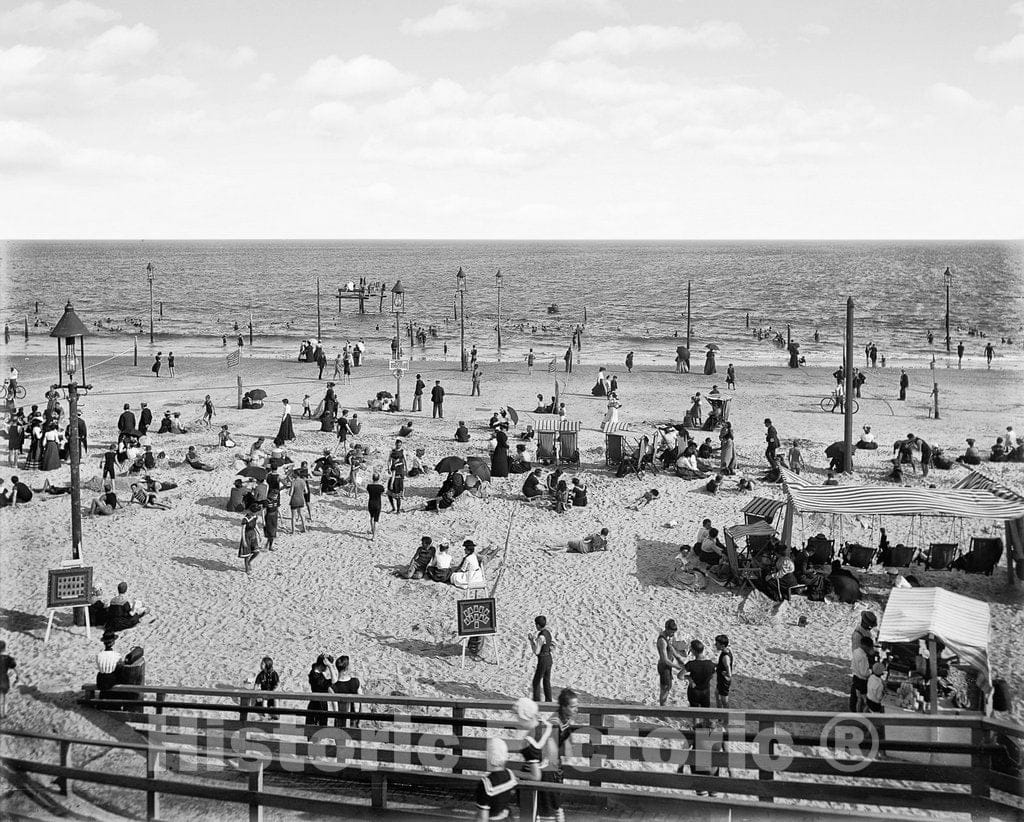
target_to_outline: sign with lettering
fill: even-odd
[[[87,605],[91,604],[91,599],[93,572],[93,567],[73,567],[48,571],[47,608],[60,608]]]
[[[480,599],[457,600],[457,632],[460,637],[465,637],[497,634],[495,598],[478,598]]]

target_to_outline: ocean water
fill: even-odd
[[[785,351],[751,334],[759,325],[790,332],[811,364],[830,365],[840,360],[847,296],[855,300],[857,349],[873,340],[889,361],[914,364],[944,353],[945,271],[948,265],[955,276],[950,294],[953,347],[962,337],[971,356],[979,356],[986,341],[996,344],[998,358],[1018,363],[1024,359],[1024,244],[1017,242],[610,242],[238,241],[10,242],[0,243],[0,312],[13,331],[10,351],[51,352],[49,329],[68,299],[94,333],[86,346],[91,353],[110,355],[131,347],[133,333],[148,354],[149,291],[145,265],[154,265],[157,348],[193,355],[221,356],[223,333],[233,347],[235,322],[246,338],[251,313],[257,351],[292,356],[301,339],[317,336],[316,283],[320,277],[322,330],[329,349],[362,338],[372,345],[395,335],[389,297],[381,314],[374,299],[360,317],[355,300],[339,302],[334,295],[349,281],[402,281],[406,294],[405,322],[437,326],[439,334],[413,355],[436,357],[445,341],[456,359],[460,336],[455,275],[460,265],[468,277],[464,319],[467,348],[477,345],[482,360],[496,360],[497,270],[502,270],[502,359],[520,358],[532,347],[540,357],[561,356],[576,324],[585,322],[584,358],[618,363],[632,349],[638,361],[671,362],[686,336],[687,282],[691,284],[691,346],[695,367],[701,364],[706,343],[720,345],[719,362],[785,362]],[[29,319],[30,342],[21,342],[24,317]],[[987,339],[969,335],[971,327],[987,333]],[[930,347],[925,336],[930,328],[936,339]]]

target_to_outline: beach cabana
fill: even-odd
[[[747,525],[759,520],[771,524],[777,513],[786,507],[788,500],[769,497],[756,496],[747,503],[742,510]]]
[[[602,429],[605,436],[605,466],[617,466],[623,457],[623,440],[627,435],[635,433],[627,423],[610,423],[602,425]]]
[[[1021,539],[1024,534],[1024,498],[1002,485],[1002,493],[984,487],[938,489],[896,486],[815,486],[785,468],[780,468],[788,502],[781,541],[791,544],[794,513],[825,513],[837,515],[886,516],[906,517],[921,516],[959,517],[973,519],[1003,520],[1007,525],[1008,565],[1011,583],[1017,581],[1013,568],[1014,557],[1024,557]]]
[[[933,714],[938,712],[937,684],[938,678],[937,640],[958,657],[960,666],[972,668],[977,674],[977,683],[984,696],[985,705],[990,706],[992,689],[988,655],[990,623],[991,616],[988,603],[938,588],[894,588],[890,593],[880,625],[878,639],[880,643],[916,643],[922,639],[928,643],[930,672],[930,703]]]
[[[762,519],[757,519],[752,522],[725,527],[724,532],[728,563],[735,579],[750,585],[752,580],[760,577],[760,568],[749,568],[749,560],[752,552],[756,550],[776,534],[777,529]],[[741,568],[738,545],[738,540],[746,540],[746,558],[748,567]]]
[[[578,435],[582,422],[548,416],[538,418],[535,429],[537,436],[537,454],[539,459],[563,462],[572,462],[574,455],[578,455]]]

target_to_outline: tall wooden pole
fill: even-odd
[[[686,346],[689,350],[691,342],[691,281],[688,279],[687,290],[687,314],[686,337]]]
[[[465,325],[464,302],[464,292],[460,290],[460,328],[461,362],[461,369],[464,373],[468,369],[467,360],[467,354],[465,344]]]
[[[497,286],[497,345],[499,349],[502,347],[501,328],[501,302],[502,288],[500,280]]]
[[[317,275],[316,282],[316,296],[317,318],[317,338],[318,342],[322,340],[321,315],[320,296],[320,277]]]
[[[402,363],[402,336],[400,330],[400,315],[396,310],[395,315],[396,342],[397,346],[396,351],[396,365],[395,374],[396,378],[395,409],[400,411],[401,407],[400,395],[401,389]]]
[[[946,290],[945,323],[945,340],[947,355],[951,350],[951,342],[949,322],[950,318],[950,290],[951,272],[947,266],[944,275]]]
[[[78,386],[73,380],[68,387],[69,409],[69,450],[72,521],[72,559],[81,560],[82,530],[81,497],[80,480],[80,462],[81,458],[78,423]]]
[[[151,346],[154,342],[154,328],[153,295],[153,267],[151,263],[147,263],[146,271],[147,270],[149,289],[149,300],[150,304],[149,319],[149,339]]]
[[[844,467],[846,473],[852,473],[853,467],[853,368],[854,303],[851,295],[847,301],[846,334],[845,357],[846,362],[845,369],[844,435]]]

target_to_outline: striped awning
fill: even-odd
[[[725,530],[734,540],[751,536],[772,536],[777,532],[775,528],[763,521],[758,521],[748,524],[739,524],[727,527]]]
[[[601,430],[606,434],[614,434],[622,436],[635,433],[639,433],[632,428],[629,423],[621,422],[617,422],[615,423],[602,423]]]
[[[573,421],[552,416],[543,416],[538,418],[535,426],[535,430],[543,432],[578,432],[581,427],[581,421],[577,420]]]
[[[988,603],[934,587],[894,588],[890,593],[880,626],[878,638],[880,642],[914,642],[933,634],[964,661],[985,675],[979,679],[979,685],[985,692],[990,692],[988,653],[990,625],[990,609]]]
[[[765,497],[755,497],[742,509],[742,513],[757,517],[760,517],[766,520],[773,518],[778,510],[786,506],[788,500]]]
[[[1024,502],[1024,497],[1008,486],[977,469],[972,469],[967,475],[952,486],[954,489],[975,490],[987,490],[1003,499],[1020,502]]]
[[[817,486],[782,467],[783,484],[796,511],[804,513],[905,516],[956,516],[968,518],[1008,520],[1024,517],[1024,502],[1005,499],[988,490],[946,489],[930,489],[898,486]]]

